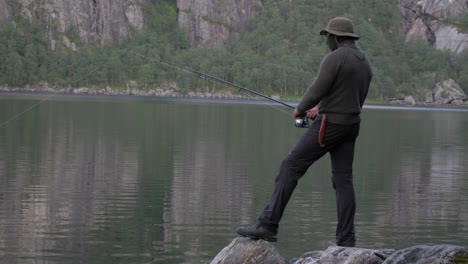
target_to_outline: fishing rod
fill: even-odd
[[[291,105],[275,99],[260,93],[244,87],[231,82],[229,82],[211,75],[201,72],[179,64],[161,59],[159,59],[160,62],[179,68],[192,73],[200,77],[204,77],[212,80],[216,82],[229,85],[240,89],[241,90],[251,93],[269,100],[275,102],[293,109],[295,109],[295,107]],[[295,119],[295,127],[308,128],[309,126],[309,122],[307,117]]]

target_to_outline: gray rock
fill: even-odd
[[[430,103],[428,104],[434,103],[434,98],[432,92],[433,91],[428,91],[425,95],[424,99],[424,103]]]
[[[58,92],[54,89],[50,87],[47,87],[43,88],[43,91],[49,93],[56,93]]]
[[[135,81],[131,81],[133,80],[129,81],[126,83],[126,87],[129,88],[136,88],[138,85],[139,84]]]
[[[453,105],[460,105],[458,106],[463,105],[464,105],[465,102],[462,100],[454,100],[450,103]]]
[[[85,87],[83,87],[81,88],[73,89],[73,92],[71,93],[76,94],[87,94],[89,92],[89,88]]]
[[[415,99],[411,96],[406,96],[404,99],[404,103],[406,104],[415,105],[416,103]]]
[[[211,264],[287,264],[286,260],[281,256],[276,248],[270,243],[263,240],[255,240],[248,238],[237,238],[232,241],[230,245],[221,250],[215,258],[211,262]]]
[[[395,105],[401,105],[405,104],[405,103],[404,99],[390,99],[389,102],[390,104]]]
[[[464,101],[467,100],[467,96],[465,93],[456,82],[452,79],[449,79],[442,82],[437,83],[433,90],[434,90],[434,101],[439,104],[449,104],[456,100],[460,100]]]
[[[333,246],[328,248],[324,251],[315,251],[309,252],[305,254],[298,259],[294,260],[291,264],[379,264],[383,263],[385,259],[388,255],[388,250],[380,250],[357,248],[352,248]]]
[[[387,259],[382,264],[403,264],[407,263],[416,264],[442,264],[457,263],[454,259],[463,259],[466,261],[458,263],[465,263],[468,259],[468,248],[458,246],[448,245],[443,245],[427,246],[420,245],[396,251]]]
[[[141,90],[138,90],[134,89],[136,90],[131,90],[130,95],[139,96],[148,96],[148,95],[145,91]]]

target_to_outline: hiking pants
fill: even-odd
[[[346,246],[351,247],[355,246],[355,242],[354,217],[356,208],[355,195],[353,185],[352,165],[353,163],[355,142],[359,132],[360,122],[349,125],[336,124],[328,122],[325,128],[325,133],[323,139],[324,147],[321,147],[318,142],[318,137],[321,124],[321,120],[316,120],[299,140],[293,149],[282,162],[276,179],[273,193],[270,202],[261,214],[259,218],[260,224],[271,230],[277,230],[285,208],[299,180],[306,172],[309,167],[326,153],[330,153],[332,172],[332,181],[336,196],[337,214],[338,222],[336,230],[336,242],[338,246]]]

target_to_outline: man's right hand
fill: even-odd
[[[299,113],[297,109],[294,109],[293,115],[295,119],[300,119],[304,117]]]
[[[306,111],[306,116],[311,119],[315,119],[315,118],[318,114],[318,108],[315,107]]]

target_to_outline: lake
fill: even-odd
[[[238,226],[254,223],[270,197],[279,164],[305,130],[294,126],[289,108],[253,101],[213,101],[190,99],[82,96],[58,96],[2,95],[0,99],[0,263],[207,263],[237,236],[235,231]],[[468,109],[365,106],[354,164],[354,179],[358,205],[356,217],[357,246],[368,248],[401,248],[419,244],[451,244],[468,246]],[[288,260],[310,250],[323,250],[334,244],[336,217],[334,192],[331,182],[330,159],[326,156],[311,167],[301,180],[286,210],[275,245]]]

